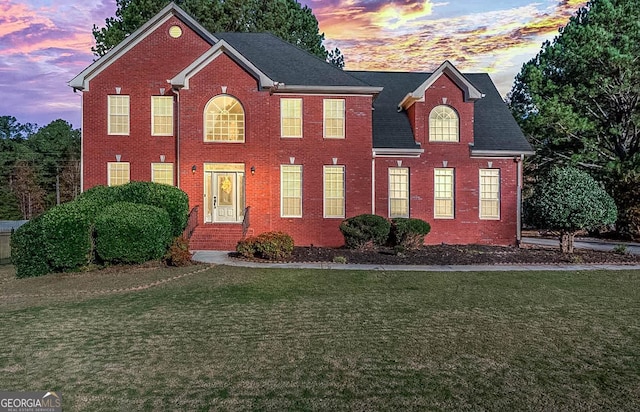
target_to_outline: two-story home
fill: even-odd
[[[173,3],[70,81],[71,88],[82,93],[82,190],[98,185],[119,185],[135,179],[177,185],[189,195],[191,208],[197,208],[198,225],[192,239],[192,249],[232,249],[249,224],[248,235],[277,230],[291,234],[297,245],[338,246],[344,243],[338,226],[346,218],[367,212],[387,217],[412,217],[426,220],[433,228],[425,243],[515,245],[519,235],[520,192],[523,156],[533,152],[487,74],[462,74],[448,61],[432,73],[343,71],[268,33],[210,33]]]

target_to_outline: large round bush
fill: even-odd
[[[362,214],[345,220],[341,223],[340,228],[345,240],[345,245],[350,248],[361,248],[370,244],[377,245],[382,245],[386,243],[389,235],[391,225],[389,221],[381,216],[370,214]]]
[[[174,237],[180,236],[186,226],[189,210],[188,196],[185,192],[173,186],[148,182],[129,182],[131,183],[116,187],[117,195],[119,201],[145,204],[162,208],[168,212],[171,231]]]
[[[42,242],[45,237],[43,234],[41,217],[36,217],[18,228],[13,234],[11,238],[11,258],[16,270],[16,277],[21,278],[41,276],[53,271],[48,263],[45,251],[43,247]]]
[[[46,254],[48,262],[53,271],[63,271],[82,266],[92,262],[92,218],[80,204],[73,202],[54,207],[42,216],[42,232],[44,236],[42,244]]]
[[[172,239],[169,215],[166,210],[154,206],[125,202],[119,202],[106,207],[102,213],[97,216],[95,223],[95,233],[96,253],[99,258],[106,262],[115,263],[138,263],[161,258],[166,251]]]

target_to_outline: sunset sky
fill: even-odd
[[[312,8],[325,35],[327,48],[339,47],[345,56],[347,70],[431,71],[447,59],[464,72],[489,72],[503,96],[508,92],[521,65],[536,55],[543,41],[554,37],[573,13],[587,2],[575,0],[470,0],[430,1],[399,0],[391,1],[369,0],[304,0],[300,2]],[[93,24],[103,27],[105,18],[115,15],[115,0],[0,0],[0,115],[12,115],[21,123],[36,123],[41,127],[60,117],[80,128],[80,94],[75,94],[66,83],[95,59],[90,50],[94,42],[91,31]]]

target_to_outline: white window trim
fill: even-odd
[[[493,169],[480,169],[479,174],[479,200],[479,218],[482,220],[501,220],[501,173],[500,169],[495,168]],[[497,195],[497,199],[488,199],[491,200],[497,201],[497,209],[498,213],[497,216],[486,215],[483,213],[482,202],[483,201],[482,194],[482,173],[488,171],[497,171],[498,187]]]
[[[203,123],[203,134],[202,138],[204,143],[212,143],[233,144],[244,143],[246,142],[247,124],[247,118],[246,111],[243,104],[239,99],[232,95],[226,94],[220,94],[211,98],[205,105],[202,113],[203,115],[202,119]],[[212,139],[210,140],[207,139],[208,124],[207,123],[207,109],[212,102],[217,98],[226,96],[233,99],[237,101],[238,105],[242,108],[243,122],[243,127],[242,140],[215,140],[212,132]]]
[[[174,121],[173,104],[173,97],[169,96],[151,96],[151,136],[173,136]],[[155,119],[156,115],[155,110],[155,103],[156,99],[169,100],[171,101],[171,124],[170,122],[171,129],[169,132],[163,133],[155,133]]]
[[[302,98],[280,98],[280,120],[281,129],[280,127],[281,134],[281,138],[289,139],[290,138],[303,138],[304,129],[303,124],[303,102]],[[293,101],[295,100],[300,101],[300,111],[299,115],[300,123],[300,131],[299,135],[288,135],[284,133],[285,128],[284,125],[284,116],[283,105],[285,101]]]
[[[346,212],[346,171],[344,165],[324,165],[323,168],[323,217],[329,219],[338,218],[342,219],[345,218]],[[326,173],[328,168],[342,168],[342,179],[343,183],[342,194],[342,215],[330,215],[332,216],[327,215],[327,211],[326,180]]]
[[[405,167],[389,167],[388,170],[388,214],[389,218],[410,218],[410,175],[409,168]],[[391,173],[395,170],[402,170],[406,171],[406,180],[407,189],[406,198],[401,200],[406,200],[407,204],[407,213],[404,215],[392,215],[392,209],[391,202],[392,204],[391,187]],[[401,199],[399,198],[392,198],[395,199]]]
[[[429,142],[446,143],[460,143],[460,117],[458,112],[452,107],[448,105],[442,104],[434,107],[429,114],[428,118],[429,122],[428,135],[429,133]],[[435,133],[432,133],[432,116],[436,110],[441,107],[444,107],[450,109],[456,117],[456,123],[457,121],[456,127],[457,131],[455,140],[449,140],[435,139]]]
[[[131,103],[129,95],[108,95],[107,109],[107,117],[108,135],[115,135],[128,136],[130,133],[130,122],[131,124],[130,113]],[[112,132],[111,111],[111,98],[126,98],[127,102],[127,128],[126,132]]]
[[[111,165],[121,164],[125,164],[128,165],[128,170],[129,176],[128,181],[127,183],[131,181],[131,166],[129,162],[107,162],[107,186],[111,187],[112,186],[111,181]],[[127,184],[125,183],[120,183],[123,184]],[[119,186],[117,185],[112,185],[115,186]]]
[[[281,165],[280,170],[280,213],[282,218],[302,218],[303,204],[303,165]],[[295,166],[298,170],[300,175],[300,194],[299,198],[300,208],[300,214],[297,215],[293,214],[289,215],[284,213],[284,193],[283,189],[284,177],[284,172],[285,168],[290,168]]]
[[[434,199],[433,206],[434,219],[455,219],[455,168],[434,168],[434,172],[433,199]],[[452,181],[451,188],[451,197],[450,197],[452,205],[450,215],[437,215],[436,199],[437,200],[446,198],[436,198],[437,192],[436,188],[437,186],[436,179],[436,175],[438,170],[444,170],[451,171],[451,177]]]
[[[346,99],[335,99],[331,98],[329,99],[323,99],[323,138],[326,139],[338,139],[338,140],[346,138]],[[329,101],[343,101],[342,108],[342,121],[343,119],[342,128],[342,136],[326,136],[326,126],[327,114],[326,103]]]
[[[175,186],[175,178],[174,174],[175,172],[173,163],[151,163],[151,181],[157,183],[161,183],[163,182],[155,182],[155,173],[154,166],[158,165],[162,165],[171,166],[171,183],[168,185]]]

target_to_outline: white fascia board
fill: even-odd
[[[534,151],[524,151],[502,150],[476,150],[470,149],[471,157],[478,158],[494,158],[499,157],[510,158],[516,156],[525,155],[527,156],[536,154]]]
[[[213,44],[218,40],[192,18],[176,5],[172,2],[170,3],[151,19],[139,28],[108,52],[82,71],[82,72],[68,82],[69,86],[77,90],[89,91],[89,81],[96,76],[123,55],[146,38],[146,36],[154,31],[174,15],[180,19],[191,28],[202,36],[209,43]]]
[[[226,54],[245,68],[255,76],[259,81],[261,87],[266,88],[273,87],[276,83],[260,70],[258,68],[224,40],[220,40],[190,65],[170,80],[172,87],[189,89],[189,79],[195,75],[223,53]]]
[[[420,157],[424,153],[424,149],[410,149],[388,148],[373,148],[372,153],[374,158],[383,157],[395,157],[416,158]]]
[[[275,86],[274,93],[292,93],[299,94],[336,95],[334,94],[343,95],[366,95],[379,94],[383,89],[382,87],[364,86],[320,86],[298,85],[287,85],[280,83]]]
[[[423,99],[426,91],[431,85],[444,74],[448,75],[456,84],[459,88],[463,90],[466,101],[475,101],[485,96],[470,82],[466,78],[461,72],[459,72],[451,62],[447,60],[439,66],[437,70],[432,73],[417,89],[407,95],[399,104],[399,108],[406,109],[414,103]]]

